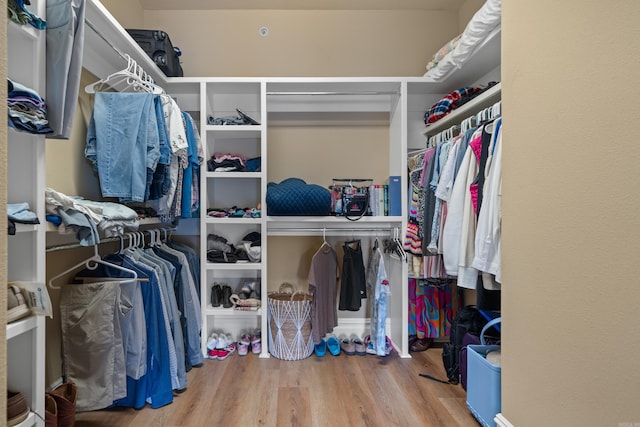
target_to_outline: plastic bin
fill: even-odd
[[[500,317],[486,324],[481,333],[481,345],[468,345],[467,350],[467,406],[476,419],[485,427],[495,427],[496,423],[494,420],[495,416],[501,411],[501,366],[493,364],[486,359],[486,355],[491,351],[500,350],[500,345],[486,345],[484,338],[485,331],[494,324],[500,322]]]

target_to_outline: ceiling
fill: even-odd
[[[264,9],[287,10],[454,10],[458,11],[465,0],[184,0],[180,1],[170,0],[138,0],[144,10],[201,10],[224,9]]]

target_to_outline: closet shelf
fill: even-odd
[[[12,38],[18,36],[25,37],[33,41],[37,40],[42,30],[38,30],[30,25],[20,25],[11,20],[7,20],[8,23],[7,30],[11,35]]]
[[[37,324],[37,319],[35,315],[30,316],[7,324],[7,328],[6,332],[7,336],[7,339],[10,339],[32,330],[36,328]]]
[[[440,120],[432,124],[427,126],[425,131],[423,132],[425,136],[431,136],[454,125],[459,125],[461,121],[473,115],[484,108],[490,107],[501,99],[501,83],[499,82],[484,92],[455,110]]]
[[[243,139],[251,138],[255,139],[260,137],[262,129],[262,125],[208,125],[204,128],[206,132],[212,133],[214,138]]]
[[[122,69],[126,65],[126,61],[121,55],[128,54],[161,86],[165,86],[167,78],[154,62],[120,24],[108,11],[99,0],[87,0],[85,7],[85,39],[83,53],[83,67],[100,79]]]
[[[206,218],[205,221],[208,224],[240,224],[244,225],[249,224],[253,224],[257,225],[261,224],[261,218],[228,218],[230,217],[218,218],[213,217],[209,218]]]
[[[238,262],[239,263],[216,263],[206,262],[205,265],[206,270],[225,270],[232,271],[255,270],[259,270],[263,267],[261,263]]]
[[[27,233],[35,232],[38,228],[38,224],[26,224],[16,223],[16,234]]]
[[[261,172],[206,172],[205,175],[208,178],[251,178],[258,179],[262,177]]]
[[[15,427],[21,427],[34,426],[36,422],[36,415],[34,412],[30,412],[26,419],[20,423],[15,425]]]
[[[236,310],[232,308],[215,308],[208,306],[205,310],[204,315],[221,316],[226,316],[233,317],[240,316],[244,317],[251,316],[258,316],[263,314],[262,309],[254,310]]]
[[[320,235],[324,232],[328,234],[353,233],[378,233],[388,231],[402,226],[402,216],[366,216],[356,221],[350,221],[343,217],[333,216],[317,216],[301,217],[291,216],[275,217],[271,216],[267,218],[267,230],[269,235]]]

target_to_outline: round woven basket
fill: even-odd
[[[269,350],[270,354],[279,359],[286,360],[300,360],[308,357],[314,352],[311,318],[312,296],[307,293],[296,291],[291,283],[283,283],[277,292],[269,293],[267,298],[268,312],[268,324]]]

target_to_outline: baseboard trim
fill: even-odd
[[[370,334],[371,323],[369,318],[338,318],[338,325],[334,328],[332,333],[328,334],[327,337],[333,335],[337,337],[343,336],[350,337],[352,334],[362,338]],[[390,319],[386,319],[386,331],[390,331]]]
[[[498,427],[515,427],[500,413],[498,413],[494,419]]]

